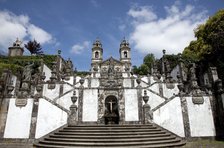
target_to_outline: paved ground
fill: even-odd
[[[224,148],[224,141],[220,141],[208,140],[199,140],[197,141],[189,142],[182,148]],[[32,145],[33,144],[27,144],[27,142],[21,143],[23,142],[19,142],[1,141],[0,146],[0,148],[33,148]]]
[[[188,142],[187,143],[184,147],[185,148],[224,148],[224,141],[207,140],[206,140],[200,140],[196,141]]]

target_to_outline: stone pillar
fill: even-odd
[[[81,85],[80,84],[79,90],[79,94],[78,107],[79,105],[78,112],[78,122],[81,123],[82,123],[82,119],[83,105],[83,96],[84,86],[83,86],[85,79],[83,78],[82,77],[79,81]]]
[[[70,111],[67,122],[68,124],[68,126],[73,126],[77,125],[78,121],[77,123],[77,105],[75,105],[75,104],[77,100],[76,93],[75,89],[73,95],[71,98],[73,104],[70,106]]]
[[[143,105],[143,124],[147,124],[150,123],[150,122],[153,118],[153,114],[152,114],[150,105],[148,104],[147,103],[149,99],[149,95],[148,97],[147,94],[146,89],[144,92],[144,96],[142,97],[144,102],[146,103]]]
[[[190,69],[191,77],[191,81],[192,97],[192,102],[195,104],[200,105],[198,104],[203,104],[204,102],[204,98],[202,96],[202,92],[199,87],[197,81],[196,73],[195,68],[196,68],[195,64],[192,64],[192,67]]]
[[[142,123],[143,122],[142,117],[142,88],[140,84],[141,82],[141,78],[137,78],[136,80],[137,84],[137,91],[138,103],[139,117],[139,122]]]
[[[3,70],[2,76],[0,78],[0,138],[3,138],[5,128],[7,117],[8,111],[10,100],[11,99],[8,99],[12,97],[11,92],[13,91],[14,87],[12,84],[11,79],[11,72],[9,70],[5,69],[6,70]]]
[[[185,138],[187,139],[191,137],[190,128],[189,118],[187,105],[186,98],[183,96],[185,95],[184,90],[184,85],[182,81],[182,79],[180,75],[177,75],[178,80],[178,84],[177,86],[179,90],[179,95],[181,103],[182,112],[183,120],[185,134]]]
[[[219,78],[215,83],[215,94],[216,98],[215,103],[215,113],[214,117],[215,119],[216,133],[217,137],[222,138],[224,138],[224,132],[223,134],[224,128],[224,103],[223,105],[224,97],[224,92],[222,84],[222,82]]]
[[[36,94],[34,96],[33,106],[31,118],[30,134],[29,137],[31,139],[35,139],[36,129],[37,119],[39,104],[39,98],[42,98],[43,94],[43,90],[44,80],[46,77],[44,72],[40,74],[38,80],[36,87]]]

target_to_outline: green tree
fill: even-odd
[[[132,70],[133,74],[139,74],[139,70],[137,66],[135,64],[133,67],[132,65]]]
[[[224,50],[224,9],[219,11],[216,14],[208,19],[205,24],[200,25],[195,31],[195,38],[196,36],[197,40],[191,42],[189,46],[184,49],[183,54],[185,56],[200,60],[205,58],[207,54],[212,56],[216,54],[221,50]]]
[[[185,48],[183,52],[183,56],[192,58],[198,60],[201,65],[206,69],[207,66],[216,66],[220,78],[224,81],[224,72],[223,74],[224,68],[224,9],[223,9],[219,11],[213,16],[208,19],[205,24],[200,25],[195,31],[195,36],[197,40],[191,42],[189,46]]]
[[[151,69],[155,60],[155,58],[153,54],[151,53],[149,54],[148,54],[144,57],[143,62],[143,64],[145,64],[148,68],[149,73]],[[143,67],[144,67],[145,66],[143,66]]]
[[[139,66],[138,70],[139,68],[138,74],[141,75],[147,75],[149,73],[149,69],[147,65],[145,64],[143,64],[140,66]]]
[[[39,42],[38,44],[36,40],[32,40],[34,41],[29,41],[26,45],[25,43],[25,47],[29,50],[31,54],[35,54],[39,55],[43,54],[42,48]]]

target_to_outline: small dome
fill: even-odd
[[[129,47],[129,45],[128,41],[124,38],[121,43],[120,46],[121,47]]]
[[[15,42],[13,44],[14,47],[21,47],[22,43],[22,41],[21,41],[17,38]]]
[[[99,39],[97,38],[95,42],[93,43],[93,47],[101,47],[102,49],[102,45]]]

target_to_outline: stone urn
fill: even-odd
[[[81,85],[83,85],[85,80],[84,78],[81,78],[79,81]]]
[[[77,100],[76,91],[74,91],[73,96],[71,98],[72,103],[75,104]]]
[[[45,72],[43,72],[41,76],[41,80],[44,81],[46,77],[45,74]]]
[[[148,101],[149,100],[149,96],[147,96],[147,91],[145,89],[144,92],[143,100],[145,103],[146,105]]]
[[[161,74],[157,74],[157,77],[160,81],[161,77]]]
[[[137,84],[139,85],[141,82],[141,78],[139,76],[136,80]]]
[[[36,87],[36,91],[38,92],[42,91],[43,86],[40,84],[39,83]]]
[[[77,97],[73,95],[71,98],[72,103],[75,104],[77,100]]]

